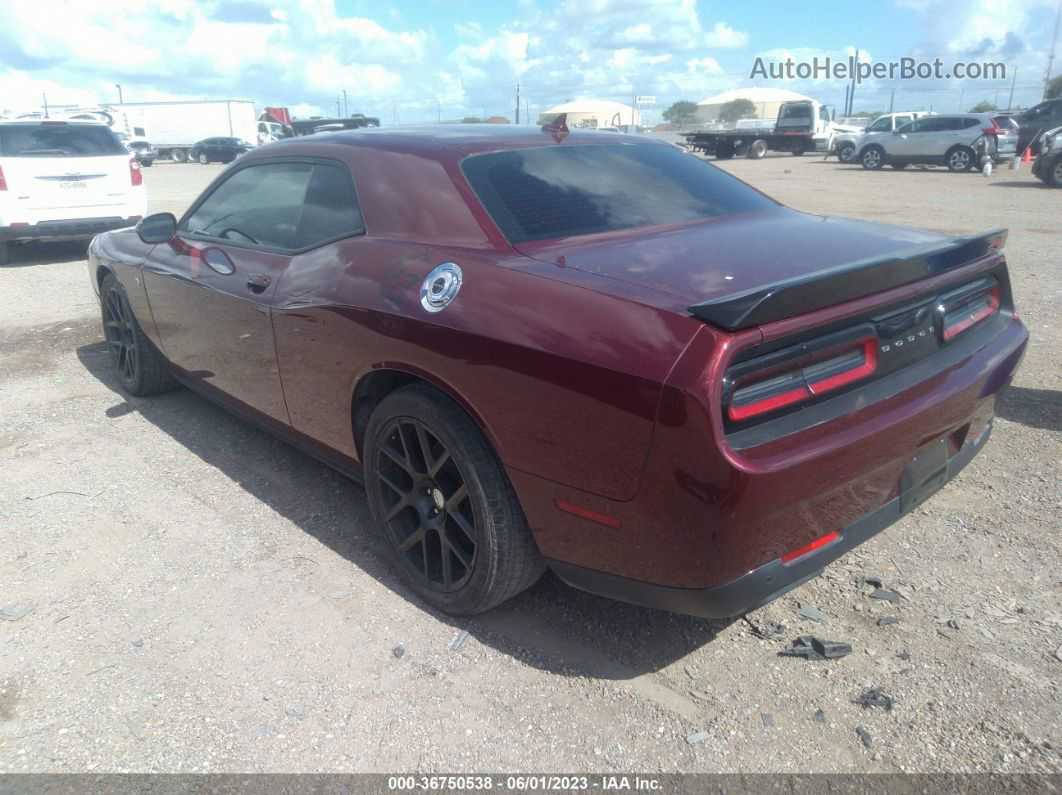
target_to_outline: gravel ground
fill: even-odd
[[[1043,189],[1027,170],[955,175],[940,169],[869,172],[812,157],[769,156],[761,161],[732,160],[724,167],[795,208],[965,233],[1008,226],[1011,278],[1032,342],[984,453],[927,505],[826,570],[824,575],[743,620],[711,622],[619,604],[569,589],[550,577],[490,614],[464,621],[433,613],[411,598],[375,550],[363,491],[332,471],[184,390],[145,400],[124,397],[111,374],[79,245],[28,246],[0,276],[0,525],[0,605],[27,604],[33,608],[18,620],[0,620],[0,771],[455,771],[1061,771],[1062,602],[1059,589],[1062,427],[1060,211],[1062,192]],[[161,163],[145,172],[152,210],[182,210],[219,168]],[[854,652],[843,659],[819,663],[776,656],[786,641],[805,633],[853,644]],[[903,596],[897,604],[870,598],[862,577],[876,577]],[[893,698],[893,708],[858,706],[852,700],[873,687]],[[822,610],[825,624],[796,615],[797,602]],[[754,630],[781,622],[785,631],[764,640]]]

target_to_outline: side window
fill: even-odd
[[[239,169],[219,185],[181,225],[180,231],[190,236],[222,239],[233,243],[285,250],[296,249],[296,232],[314,165],[307,163],[263,163]]]
[[[870,126],[866,128],[866,132],[873,132],[886,131],[890,129],[890,117],[882,117],[873,122]],[[899,125],[899,119],[897,119],[897,125]]]
[[[962,129],[972,128],[981,124],[980,120],[976,118],[969,117],[962,119]]]
[[[911,121],[911,117],[906,115],[901,116],[897,116],[895,120],[895,125],[900,126],[907,123]]]
[[[349,175],[344,166],[317,164],[313,168],[296,234],[296,248],[304,248],[328,241],[365,233],[365,227]]]
[[[932,131],[931,123],[935,121],[937,117],[926,117],[928,118],[919,119],[912,122],[900,130],[900,132],[907,133],[918,133]]]

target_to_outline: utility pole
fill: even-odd
[[[524,103],[525,101],[525,112],[526,122],[531,125],[531,118],[529,110],[529,101],[525,98]]]
[[[1016,80],[1017,71],[1016,67],[1013,71],[1012,80],[1012,84],[1008,101],[1007,109],[1011,109],[1013,106],[1013,99]]]
[[[851,87],[849,103],[849,116],[854,112],[854,98],[856,86],[856,75],[853,73],[851,81]],[[858,71],[859,59],[859,51],[858,47],[855,47],[855,57],[854,62],[856,67],[856,71]]]
[[[1043,98],[1046,99],[1053,66],[1053,62],[1058,38],[1060,18],[1062,18],[1062,0],[1059,0],[1058,10],[1057,10],[1051,49],[1049,55],[1047,69],[1045,75]]]
[[[337,96],[336,101],[336,115],[339,116],[341,115],[340,106],[340,100]]]
[[[44,113],[45,118],[49,118],[48,103],[46,93],[42,93]]]
[[[960,89],[960,95],[958,112],[962,112],[964,93],[964,89]]]
[[[894,109],[895,99],[895,89],[893,88],[891,92],[890,98],[889,113],[892,114]]]
[[[515,124],[518,125],[522,122],[520,117],[521,111],[520,89],[520,85],[518,82],[516,85],[516,97],[515,120]]]
[[[343,99],[343,114],[345,118],[349,116],[348,110],[347,97],[347,92],[345,89],[342,91]]]
[[[441,106],[438,97],[436,97],[435,100],[437,108],[437,122],[441,124]]]
[[[116,87],[118,91],[119,101],[119,105],[123,104],[122,88],[120,84],[115,84]]]

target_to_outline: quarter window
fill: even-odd
[[[304,248],[335,239],[365,233],[364,223],[349,177],[340,166],[317,164],[314,168],[308,187],[297,231],[297,247]]]

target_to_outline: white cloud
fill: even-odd
[[[717,22],[712,29],[705,35],[705,43],[712,47],[725,48],[740,48],[748,45],[749,37],[747,33],[733,29],[722,22]]]

